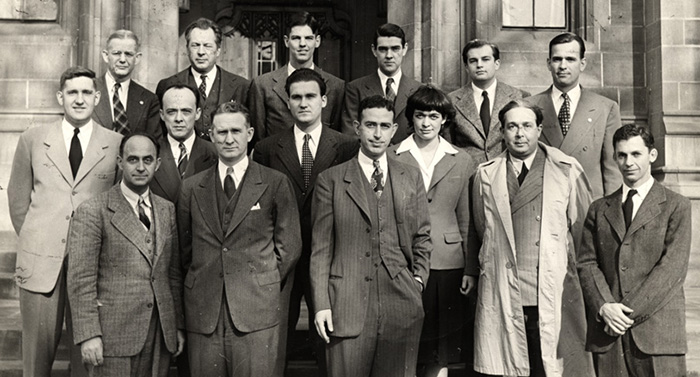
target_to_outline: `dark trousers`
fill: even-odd
[[[682,377],[687,375],[687,371],[685,359],[685,355],[651,355],[643,353],[636,345],[632,335],[629,331],[617,339],[613,346],[608,352],[602,353],[594,353],[593,358],[597,376],[603,377]]]
[[[528,350],[528,355],[530,366],[530,377],[546,377],[542,357],[540,339],[538,306],[527,306],[523,308]]]

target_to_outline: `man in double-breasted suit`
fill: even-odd
[[[184,345],[184,320],[181,297],[182,289],[175,211],[172,203],[149,192],[149,183],[160,164],[157,142],[150,134],[133,133],[123,139],[118,160],[119,166],[123,173],[121,182],[110,190],[86,201],[77,209],[70,231],[68,247],[70,254],[67,278],[68,293],[73,319],[75,343],[80,345],[83,359],[95,376],[143,376],[166,377],[169,371],[171,356],[180,354]]]
[[[95,73],[82,67],[71,67],[62,74],[57,99],[65,113],[62,121],[28,129],[20,137],[15,154],[7,192],[11,219],[19,240],[16,265],[15,280],[20,290],[20,307],[23,325],[22,346],[24,376],[49,376],[62,330],[66,298],[65,278],[68,231],[73,212],[79,204],[97,194],[109,189],[115,182],[119,144],[122,136],[98,125],[91,118],[92,112],[99,99],[94,83]],[[74,371],[80,369],[80,352],[73,352]],[[69,338],[71,325],[69,316],[67,322]]]
[[[487,161],[499,155],[504,149],[501,128],[498,118],[499,111],[510,101],[529,96],[530,94],[510,86],[496,79],[496,73],[500,66],[500,52],[498,46],[483,40],[476,39],[467,43],[462,52],[463,61],[470,80],[469,84],[450,93],[449,96],[457,110],[454,122],[444,136],[455,145],[467,151],[477,164]]]
[[[232,101],[245,104],[247,99],[250,82],[246,79],[223,69],[216,64],[221,51],[222,31],[216,23],[206,18],[200,18],[189,25],[185,31],[190,67],[170,77],[161,80],[157,85],[156,94],[161,99],[166,88],[177,82],[189,85],[199,90],[202,114],[195,124],[195,132],[199,137],[209,140],[209,131],[212,121],[212,114],[220,104]]]
[[[166,136],[159,141],[161,163],[160,168],[156,171],[149,188],[156,194],[177,204],[182,180],[192,176],[215,165],[217,161],[216,151],[212,143],[197,137],[194,131],[194,123],[201,115],[198,93],[190,86],[176,82],[164,91],[160,113],[167,130]]]
[[[320,46],[321,40],[319,33],[320,24],[309,12],[301,12],[291,15],[284,38],[285,45],[289,50],[289,63],[272,72],[264,74],[253,79],[249,92],[248,103],[253,116],[253,126],[255,130],[255,139],[259,141],[287,130],[294,124],[295,120],[288,106],[288,94],[285,88],[286,80],[297,68],[308,68],[317,72],[321,75],[326,86],[326,104],[322,112],[322,125],[340,131],[340,116],[343,104],[345,85],[344,81],[324,71],[313,63],[313,57],[315,49]]]
[[[394,145],[407,137],[409,125],[405,115],[405,109],[408,98],[421,84],[417,81],[403,74],[401,68],[401,63],[408,49],[405,33],[397,24],[384,24],[377,29],[371,49],[378,62],[378,68],[377,72],[357,79],[347,84],[345,94],[344,107],[342,115],[342,132],[351,135],[355,134],[354,122],[358,119],[359,102],[364,98],[375,95],[383,95],[392,101],[394,108],[394,121],[398,126],[391,141]]]
[[[621,183],[621,177],[613,158],[612,143],[612,135],[621,125],[619,107],[616,102],[583,88],[579,84],[579,77],[586,65],[584,41],[578,36],[571,33],[563,33],[550,40],[547,63],[553,79],[553,85],[545,91],[526,99],[542,108],[544,117],[540,140],[577,159],[582,166],[591,185],[593,199],[608,195],[618,189]]]
[[[592,351],[596,362],[597,375],[602,377],[655,376],[684,376],[687,372],[685,361],[687,349],[685,325],[685,301],[683,285],[687,272],[691,241],[691,204],[688,199],[666,188],[651,177],[651,164],[658,158],[653,137],[646,128],[631,124],[618,129],[613,136],[615,158],[623,178],[623,186],[612,194],[596,201],[591,205],[586,219],[578,261],[579,274],[588,310],[587,348]]]
[[[220,105],[214,115],[211,137],[218,152],[219,160],[216,165],[183,182],[177,213],[183,266],[186,271],[184,295],[190,366],[193,376],[281,376],[274,371],[278,356],[278,328],[281,317],[281,291],[301,252],[301,240],[298,214],[292,186],[287,177],[281,173],[248,160],[247,144],[254,135],[247,109],[239,103],[232,102]]]
[[[134,81],[131,77],[135,68],[141,60],[140,41],[134,33],[128,30],[117,30],[108,37],[106,48],[102,52],[102,57],[107,66],[107,74],[96,79],[96,85],[102,96],[102,100],[97,104],[92,118],[105,127],[125,135],[138,132],[148,133],[159,139],[162,135],[158,112],[159,104],[156,95]]]
[[[324,171],[319,175],[314,192],[312,207],[313,232],[310,271],[316,329],[327,343],[328,371],[330,376],[415,376],[420,331],[424,317],[421,294],[428,277],[430,254],[432,250],[428,205],[421,173],[415,168],[387,157],[386,150],[397,127],[393,121],[392,102],[381,96],[371,96],[360,101],[360,118],[355,124],[361,145],[358,157]]]

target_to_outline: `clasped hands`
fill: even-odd
[[[606,325],[604,331],[609,335],[614,337],[624,335],[629,328],[635,323],[629,316],[633,311],[632,309],[620,303],[606,303],[605,302],[598,313]]]

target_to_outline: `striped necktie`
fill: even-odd
[[[112,100],[114,109],[114,117],[113,130],[123,135],[126,135],[130,133],[127,114],[119,96],[119,91],[121,87],[120,83],[115,83],[114,88],[114,92]]]

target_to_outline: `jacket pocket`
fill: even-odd
[[[446,244],[461,243],[463,240],[461,233],[457,232],[452,232],[448,233],[444,233],[444,239]]]
[[[260,286],[270,285],[271,284],[280,282],[281,278],[279,272],[276,268],[275,270],[272,270],[260,273],[257,274],[256,277]]]

